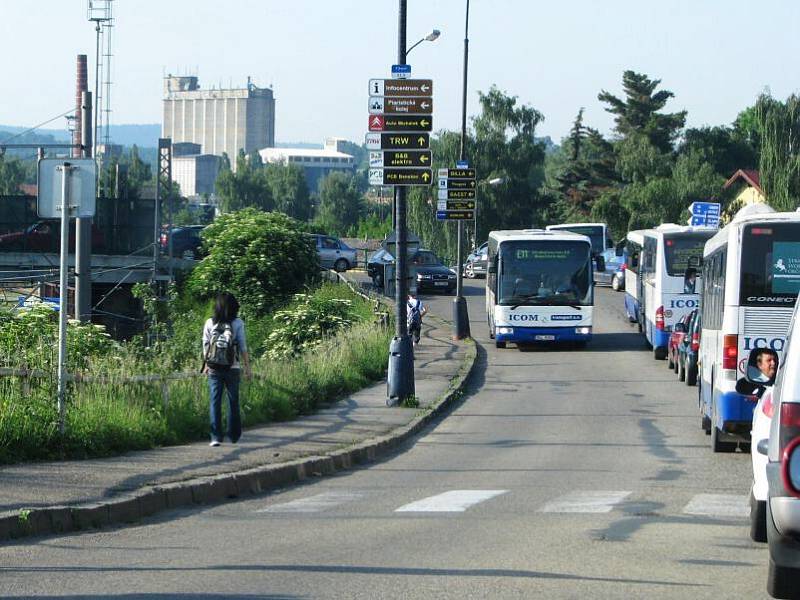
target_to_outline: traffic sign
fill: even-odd
[[[430,134],[426,133],[405,134],[397,133],[367,133],[365,139],[366,148],[370,150],[389,149],[425,149],[429,148],[429,138]]]
[[[476,179],[476,173],[475,169],[465,168],[456,168],[454,169],[442,168],[437,170],[439,178],[456,179]]]
[[[432,118],[428,115],[370,115],[368,126],[370,131],[407,132],[432,131]]]
[[[409,150],[402,150],[398,151],[370,151],[369,162],[369,167],[430,167],[432,159],[432,152],[429,150],[425,151]]]
[[[442,189],[440,188],[438,191],[438,198],[442,200],[447,199],[474,199],[476,196],[476,190]]]
[[[406,79],[411,73],[411,66],[406,64],[404,65],[392,65],[391,70],[393,78],[398,79]]]
[[[431,168],[369,168],[369,181],[370,185],[388,185],[411,186],[419,185],[426,186],[431,183],[433,176]]]
[[[437,200],[437,210],[474,210],[476,204],[474,200]]]
[[[369,79],[369,96],[413,97],[432,96],[433,86],[432,80],[428,79],[421,79],[417,80],[409,79],[398,80],[394,79]]]
[[[719,217],[710,215],[694,215],[687,221],[690,226],[697,227],[701,227],[718,228],[720,223]]]
[[[63,178],[68,177],[69,209],[68,218],[80,217],[85,218],[94,216],[96,204],[96,163],[94,158],[45,158],[38,161],[37,174],[38,187],[37,202],[37,215],[41,218],[52,219],[61,218],[61,211],[63,188]],[[67,176],[63,165],[68,165],[73,168]]]
[[[460,169],[468,169],[469,167],[469,162],[466,160],[457,160],[456,163],[456,167]]]
[[[473,179],[469,180],[465,180],[449,179],[440,177],[438,180],[438,185],[440,189],[474,189],[476,186],[476,180]]]
[[[437,210],[436,216],[437,220],[474,220],[474,211],[470,210],[464,210],[460,211],[454,210]]]
[[[721,207],[720,203],[710,202],[693,202],[689,208],[690,213],[695,216],[704,215],[714,215],[719,216],[721,212]]]
[[[433,103],[431,98],[413,98],[371,97],[368,103],[368,109],[370,114],[431,114],[433,109]]]

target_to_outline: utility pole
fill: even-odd
[[[462,220],[458,220],[457,229],[457,277],[456,296],[453,303],[454,339],[463,339],[471,336],[467,305],[463,293],[462,245],[464,228]],[[468,58],[468,43],[469,0],[466,0],[465,36],[464,41],[463,72],[462,101],[462,116],[460,146],[460,161],[466,161],[466,122],[467,88]],[[477,212],[477,197],[474,206]]]
[[[387,382],[387,405],[391,406],[415,395],[415,387],[413,357],[413,350],[407,328],[408,267],[407,262],[407,201],[406,188],[402,186],[394,186],[394,214],[396,238],[396,283],[395,290],[396,312],[395,335],[390,344],[390,351]],[[406,65],[406,42],[407,0],[399,0],[398,33],[398,65]]]
[[[92,301],[91,286],[92,218],[80,218],[76,219],[75,229],[76,233],[75,242],[76,246],[75,267],[75,318],[83,322],[91,320]],[[92,128],[92,92],[84,90],[81,94],[81,138],[82,154],[84,158],[91,158],[93,145]]]

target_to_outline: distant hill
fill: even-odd
[[[113,143],[128,146],[136,145],[140,147],[157,147],[157,141],[161,133],[161,126],[157,124],[124,124],[111,126],[111,138]],[[69,141],[69,133],[64,129],[53,129],[39,128],[34,133],[39,136],[51,136],[53,141]],[[0,124],[0,143],[12,135],[28,130],[30,128]],[[19,138],[12,141],[17,142]]]

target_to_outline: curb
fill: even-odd
[[[250,495],[257,495],[314,477],[323,477],[376,461],[421,432],[460,398],[476,362],[477,348],[474,342],[470,339],[465,341],[466,355],[448,390],[429,408],[420,413],[410,422],[386,435],[369,439],[349,447],[319,456],[311,456],[293,461],[214,476],[149,487],[105,501],[71,506],[52,506],[11,512],[0,515],[0,541],[49,534],[60,534],[102,528],[109,525],[133,523],[163,511],[188,506],[213,504]]]

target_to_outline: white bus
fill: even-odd
[[[672,224],[662,224],[656,228],[629,232],[627,236],[627,249],[628,257],[625,275],[625,308],[630,322],[638,322],[639,328],[653,349],[654,358],[659,360],[666,357],[669,339],[673,325],[700,304],[700,262],[705,242],[717,231],[706,228],[697,228]],[[694,259],[695,268],[690,267],[690,259]]]
[[[765,204],[744,207],[729,224],[708,241],[704,251],[703,266],[704,288],[702,302],[702,325],[699,355],[699,396],[702,426],[711,437],[711,447],[716,452],[734,451],[738,442],[749,442],[755,398],[736,393],[736,382],[743,376],[750,350],[761,347],[772,348],[781,357],[800,284],[800,213],[777,213]]]
[[[595,255],[600,254],[613,247],[613,243],[608,234],[607,224],[603,223],[563,223],[565,224],[547,225],[546,231],[569,231],[589,238],[592,245],[592,253]]]
[[[570,341],[584,344],[592,338],[593,293],[591,243],[588,237],[571,233],[539,230],[495,231],[489,234],[488,247],[488,271],[486,289],[486,309],[490,337],[494,339],[498,348],[504,348],[507,342],[522,343]]]

